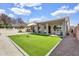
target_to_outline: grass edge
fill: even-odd
[[[61,43],[62,39],[51,49],[45,56],[49,56],[54,49]]]
[[[13,45],[25,56],[31,56],[28,54],[17,44],[10,38],[9,38]]]

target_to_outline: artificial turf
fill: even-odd
[[[61,40],[60,37],[56,36],[50,36],[44,35],[30,34],[23,34],[19,35],[15,35],[9,36],[14,42],[22,48],[25,52],[31,56],[43,56],[47,54],[57,43]]]

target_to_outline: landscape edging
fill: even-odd
[[[29,56],[29,54],[28,54],[18,45],[12,40],[9,38],[10,40],[17,49],[25,56]]]
[[[61,39],[52,49],[44,56],[49,56],[54,49],[60,44],[63,39]]]

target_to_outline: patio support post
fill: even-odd
[[[48,34],[48,22],[46,25],[46,34]]]
[[[38,25],[37,27],[37,34],[38,32]]]
[[[63,22],[62,31],[63,29],[63,36],[67,35],[66,34],[66,22]]]
[[[52,25],[51,28],[51,34],[54,34],[54,30]]]
[[[44,34],[44,27],[41,23],[41,33]]]
[[[38,25],[34,26],[35,28],[35,33],[38,33]]]

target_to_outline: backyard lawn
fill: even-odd
[[[57,43],[61,40],[61,38],[57,36],[50,36],[44,35],[30,34],[26,35],[28,34],[19,34],[21,35],[17,35],[9,36],[14,42],[22,48],[25,52],[31,56],[43,56],[47,54]]]

